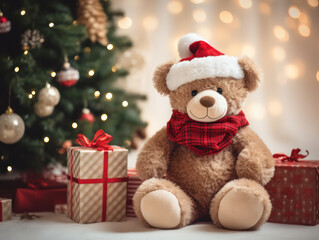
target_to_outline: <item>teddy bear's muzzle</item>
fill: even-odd
[[[227,102],[225,98],[219,93],[213,90],[204,90],[196,95],[188,102],[187,107],[187,113],[190,118],[196,121],[203,122],[214,122],[225,116],[227,112]]]

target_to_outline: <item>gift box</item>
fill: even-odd
[[[268,222],[308,225],[315,225],[319,223],[319,161],[298,160],[306,156],[299,154],[300,149],[293,149],[291,156],[289,157],[283,154],[274,154],[275,162],[275,174],[271,181],[265,186],[268,192],[272,203],[272,211]]]
[[[127,193],[127,197],[126,212],[126,216],[129,217],[136,217],[136,215],[134,211],[133,202],[133,197],[137,189],[142,183],[143,182],[137,175],[135,168],[130,168],[132,169],[128,169],[128,174]]]
[[[76,147],[71,147],[67,149],[68,168],[69,174],[68,178],[67,215],[76,222],[81,223],[88,223],[108,221],[120,221],[125,217],[126,211],[127,168],[127,162],[128,150],[120,147],[108,145],[110,136],[99,129],[91,143],[84,135],[80,134],[77,141],[82,146]]]
[[[40,175],[30,172],[25,174],[24,178],[25,186],[16,189],[16,192],[14,202],[14,212],[18,213],[31,212],[42,212],[49,211],[53,212],[55,204],[66,204],[67,196],[67,192],[66,183],[62,183],[43,178],[41,174]]]
[[[18,188],[16,191],[16,195],[14,205],[14,212],[18,213],[29,212],[42,212],[49,211],[53,212],[55,204],[66,204],[67,198],[67,189],[65,185],[64,187],[48,188],[41,189],[35,188],[37,189],[29,188]]]
[[[12,207],[12,203],[11,199],[4,198],[0,198],[0,222],[5,221],[11,219]]]

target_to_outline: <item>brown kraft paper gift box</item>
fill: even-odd
[[[99,151],[93,148],[81,147],[72,147],[67,149],[68,169],[69,172],[67,188],[68,195],[67,196],[67,215],[77,223],[90,223],[108,221],[120,221],[125,217],[126,213],[127,174],[127,162],[128,150],[120,147],[113,146],[113,150],[105,150]]]

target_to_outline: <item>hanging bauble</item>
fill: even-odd
[[[79,75],[79,71],[76,69],[72,68],[68,62],[65,62],[63,66],[63,69],[57,73],[57,79],[58,83],[64,86],[70,87],[76,84],[80,77]]]
[[[53,113],[54,109],[54,106],[50,105],[47,105],[40,102],[37,102],[34,106],[34,110],[37,116],[41,117],[45,117],[49,116]]]
[[[59,151],[60,154],[66,154],[67,150],[67,148],[71,147],[72,145],[72,141],[70,140],[65,140],[63,144],[62,145],[61,149]]]
[[[21,37],[21,41],[22,49],[24,50],[28,50],[33,48],[37,48],[41,46],[41,45],[44,41],[44,39],[42,35],[40,34],[39,30],[34,29],[34,30],[27,29],[24,33],[23,33]]]
[[[95,121],[95,117],[94,116],[90,111],[88,108],[83,108],[82,111],[82,113],[79,119],[80,120],[86,120],[92,123]]]
[[[44,88],[40,90],[38,97],[38,102],[42,104],[47,105],[55,106],[59,103],[60,99],[60,93],[57,88],[54,87],[47,83],[45,88],[44,86]]]
[[[11,29],[11,22],[4,17],[2,12],[0,10],[0,33],[6,33],[10,31]]]
[[[94,44],[96,41],[105,46],[106,46],[108,42],[107,39],[107,17],[103,9],[103,7],[100,1],[98,0],[78,0],[78,22],[86,27],[90,39]]]
[[[9,106],[5,113],[0,116],[0,142],[2,142],[6,144],[12,144],[17,142],[23,137],[25,129],[25,125],[23,120],[19,115],[14,113],[12,109]]]

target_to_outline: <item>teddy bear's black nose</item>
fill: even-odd
[[[201,105],[208,108],[208,107],[212,107],[214,105],[215,101],[215,99],[213,97],[205,96],[201,98],[200,101]]]

